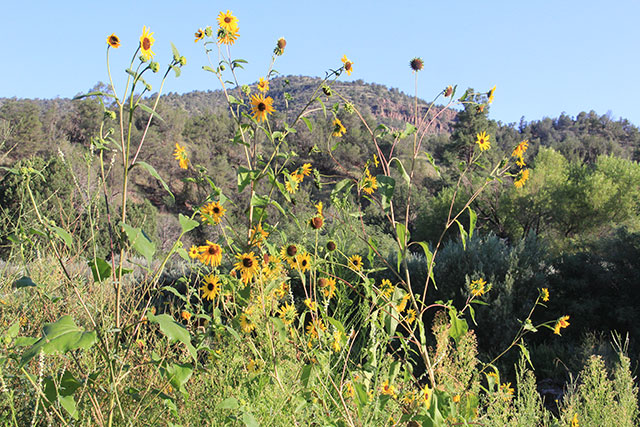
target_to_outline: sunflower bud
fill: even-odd
[[[328,97],[332,96],[332,92],[330,87],[328,86],[322,86],[322,90],[324,94]]]
[[[244,84],[246,85],[242,85],[241,90],[244,95],[249,96],[251,92],[251,89],[248,85]]]
[[[224,71],[226,68],[222,63],[219,68],[221,70],[219,71]]]
[[[142,62],[140,63],[145,63],[149,61],[149,58],[143,55],[140,55],[139,60]]]
[[[151,91],[152,91],[152,86],[149,84],[145,82],[144,84],[146,89],[146,90]]]
[[[355,109],[352,103],[348,102],[347,101],[344,105],[344,111],[350,114],[354,113]]]
[[[178,59],[179,64],[182,66],[186,65],[187,62],[186,57],[182,56]]]
[[[116,113],[113,111],[109,110],[105,110],[104,113],[104,117],[105,121],[107,119],[115,120],[116,118]]]
[[[159,71],[160,67],[158,63],[154,61],[152,61],[151,63],[150,61],[149,68],[155,73],[157,73]]]
[[[206,37],[211,37],[213,33],[212,27],[210,26],[209,26],[204,30]]]
[[[335,242],[331,241],[329,241],[326,246],[328,251],[332,252],[332,251],[336,250],[336,246]]]

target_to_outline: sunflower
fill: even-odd
[[[290,244],[286,246],[283,246],[280,253],[281,257],[282,260],[287,262],[291,267],[294,267],[295,263],[295,258],[298,252],[298,247],[294,244]]]
[[[234,264],[234,268],[240,272],[243,281],[245,285],[257,274],[259,266],[256,258],[253,251],[249,253],[244,253],[240,255],[236,255],[238,262]]]
[[[410,296],[409,294],[405,294],[401,300],[396,306],[396,310],[400,313],[405,309],[408,302],[410,298]]]
[[[107,42],[110,47],[116,48],[120,47],[120,39],[114,33],[108,37],[107,38]]]
[[[486,282],[484,279],[480,278],[475,280],[470,283],[469,288],[470,291],[473,296],[477,297],[481,296],[486,292],[489,290],[485,288]]]
[[[408,309],[406,313],[406,317],[405,320],[409,326],[410,325],[415,321],[415,320],[417,316],[416,310],[414,309]]]
[[[566,316],[563,316],[559,319],[558,320],[554,328],[554,334],[561,335],[560,333],[560,329],[568,327],[570,324],[568,321],[570,317],[568,315],[564,315]]]
[[[541,298],[543,302],[548,302],[550,296],[548,288],[542,288],[541,293]]]
[[[220,12],[217,18],[217,21],[220,27],[225,30],[234,32],[238,30],[238,19],[234,16],[233,16],[231,11],[227,10],[226,14],[225,12]]]
[[[214,224],[220,224],[222,217],[226,214],[226,209],[217,201],[215,202],[211,202],[206,205],[200,209],[200,213],[203,221],[213,221]]]
[[[490,135],[487,135],[485,131],[483,131],[482,134],[478,133],[477,136],[476,144],[478,144],[481,151],[484,151],[489,149],[490,147],[490,143],[489,138],[490,140]]]
[[[185,147],[181,146],[177,143],[176,142],[176,147],[174,152],[173,154],[176,160],[178,160],[180,168],[185,169],[187,169],[189,160],[185,150]]]
[[[228,45],[233,45],[238,38],[240,34],[236,31],[232,31],[223,29],[219,29],[217,34],[218,42],[218,43]]]
[[[332,136],[337,137],[341,137],[346,133],[346,129],[338,118],[337,117],[333,120],[333,124],[334,128],[332,134]]]
[[[529,175],[530,173],[529,169],[524,169],[519,172],[514,183],[514,184],[516,188],[522,188],[527,180],[529,179]]]
[[[309,163],[304,163],[300,169],[299,167],[299,173],[303,175],[304,176],[310,176],[312,169],[312,165]]]
[[[386,279],[383,279],[381,284],[380,287],[380,293],[388,299],[392,296],[395,289],[394,285],[392,284],[390,280]]]
[[[307,308],[312,311],[315,311],[317,307],[317,303],[310,298],[308,298],[304,300],[304,303]]]
[[[365,168],[365,176],[363,177],[362,184],[362,190],[366,193],[370,195],[378,188],[377,178],[376,177],[371,175],[368,168],[369,167]]]
[[[333,334],[333,341],[331,345],[332,350],[336,353],[340,351],[342,347],[343,335],[344,335],[341,331],[336,329]]]
[[[287,282],[282,282],[273,292],[274,296],[278,299],[280,299],[284,298],[287,294],[289,290],[289,286]]]
[[[452,95],[453,91],[453,87],[450,85],[444,89],[444,97],[448,97]]]
[[[254,323],[252,323],[245,313],[242,313],[239,318],[240,326],[242,331],[246,333],[248,333],[252,332],[255,328],[256,327]]]
[[[268,114],[272,114],[275,110],[272,105],[273,101],[272,97],[264,97],[264,93],[259,95],[252,95],[251,100],[253,117],[259,122],[265,120]]]
[[[298,176],[294,173],[293,173],[289,175],[286,175],[285,184],[285,188],[288,193],[293,194],[298,191],[299,185]]]
[[[257,87],[260,92],[266,93],[269,89],[269,81],[267,80],[265,80],[261,77],[260,77]]]
[[[285,325],[289,325],[296,319],[297,313],[295,306],[287,302],[287,303],[280,308],[278,312],[278,315]]]
[[[348,266],[353,270],[357,271],[361,270],[363,265],[362,261],[362,257],[360,255],[354,254],[349,259],[349,261]]]
[[[150,30],[143,26],[143,33],[140,38],[140,48],[142,56],[147,60],[148,60],[156,54],[150,50],[152,46],[155,41],[153,37],[153,33],[148,31]]]
[[[256,245],[254,246],[260,247],[267,237],[268,237],[269,233],[264,230],[261,223],[260,223],[250,230],[250,241],[251,245]]]
[[[487,93],[488,99],[488,103],[491,104],[493,102],[494,98],[494,93],[496,88],[495,84],[494,87],[488,92]]]
[[[311,264],[311,258],[309,253],[298,253],[295,258],[295,262],[296,266],[301,272],[301,273],[305,273],[310,268]]]
[[[414,57],[410,62],[410,68],[415,72],[422,70],[424,67],[424,62],[421,58],[417,57]]]
[[[283,53],[287,43],[285,39],[281,37],[277,41],[276,46],[274,50],[274,54],[278,56],[281,56]]]
[[[384,395],[395,396],[395,386],[394,386],[390,384],[388,379],[383,382],[383,383],[380,388],[380,392]]]
[[[343,63],[343,67],[349,76],[351,75],[353,68],[353,62],[349,61],[345,54],[342,58],[341,60]]]
[[[523,157],[528,147],[528,140],[525,140],[518,144],[518,145],[514,150],[512,154],[512,157],[516,157],[517,159],[515,164],[522,168],[527,164],[524,161]]]
[[[202,29],[198,29],[195,33],[194,35],[195,39],[194,42],[198,42],[198,41],[203,39],[205,35],[205,33]]]
[[[321,293],[326,297],[324,298],[331,299],[335,295],[336,291],[336,278],[321,278],[318,282],[321,289]]]
[[[214,300],[219,293],[221,288],[221,284],[218,276],[211,274],[204,277],[205,284],[200,288],[203,294],[203,298],[210,300]]]
[[[200,252],[197,246],[193,245],[192,245],[189,251],[189,257],[194,259],[199,257],[200,256]]]
[[[216,267],[220,265],[222,257],[222,248],[218,244],[211,242],[207,240],[206,242],[207,244],[198,248],[201,253],[199,258],[202,263],[206,265],[211,265],[212,267]]]

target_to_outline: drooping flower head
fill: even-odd
[[[252,112],[253,116],[259,123],[267,118],[267,114],[272,114],[275,110],[272,105],[273,101],[272,97],[264,97],[264,94],[256,94],[251,96]]]
[[[490,140],[489,142],[490,136],[484,130],[482,133],[478,133],[477,136],[476,145],[477,143],[481,151],[489,150],[490,146]]]
[[[176,147],[173,155],[174,155],[175,159],[179,161],[179,167],[183,169],[187,169],[188,167],[188,157],[186,153],[185,147],[181,146],[177,143],[176,142]]]
[[[225,12],[220,12],[217,18],[217,22],[222,29],[232,32],[237,32],[238,28],[238,19],[234,16],[233,16],[231,11],[227,10],[226,14]]]
[[[453,87],[450,85],[444,89],[444,97],[448,97],[452,95],[453,91]]]
[[[282,37],[277,40],[276,46],[274,50],[274,54],[277,56],[281,56],[284,52],[287,43],[285,39]]]
[[[410,62],[410,67],[414,72],[418,72],[424,68],[424,62],[421,58],[417,57],[414,57]]]
[[[344,69],[347,73],[350,76],[353,70],[353,62],[350,61],[346,56],[344,54],[341,60],[343,63],[343,67]]]
[[[570,324],[568,321],[570,317],[570,316],[566,315],[564,316],[563,316],[557,321],[555,326],[554,327],[554,334],[558,335],[562,335],[560,333],[560,329],[568,327]]]
[[[142,56],[147,60],[151,59],[155,54],[151,49],[155,41],[153,37],[153,33],[148,30],[146,26],[143,26],[143,32],[140,38],[140,48]]]
[[[333,120],[333,124],[334,128],[332,134],[332,136],[337,137],[341,137],[346,133],[346,129],[338,118],[337,117]]]
[[[110,47],[116,48],[120,47],[120,39],[114,33],[108,37],[107,38],[107,42]]]
[[[195,39],[194,42],[198,42],[198,41],[203,39],[205,35],[205,33],[202,29],[198,29],[195,33],[194,35]]]
[[[218,31],[217,35],[218,43],[226,45],[233,45],[238,38],[240,34],[236,31],[227,30],[222,28],[221,27]]]
[[[496,88],[495,84],[490,90],[491,91],[487,92],[488,102],[490,104],[493,102],[494,98],[494,93]]]
[[[529,178],[530,173],[529,169],[523,169],[525,170],[520,170],[514,182],[514,186],[517,188],[522,188],[526,182]]]

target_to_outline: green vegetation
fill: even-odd
[[[484,92],[446,87],[431,104],[381,86],[338,81],[353,65],[346,56],[321,79],[277,75],[272,67],[287,45],[278,39],[267,75],[254,85],[237,82],[234,69],[250,66],[226,49],[238,39],[236,17],[221,12],[217,27],[196,32],[211,65],[202,72],[220,82],[221,91],[149,95],[154,87],[168,86],[187,62],[173,45],[173,58],[163,72],[153,58],[152,41],[146,27],[127,73],[72,100],[0,100],[0,337],[0,421],[5,425],[346,425],[631,426],[638,422],[638,392],[632,368],[637,362],[640,249],[640,136],[635,126],[591,113],[508,126],[488,119],[495,88]],[[120,54],[118,37],[108,37],[108,55]],[[422,61],[410,61],[417,81]]]

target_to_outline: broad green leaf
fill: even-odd
[[[151,323],[158,324],[163,334],[168,337],[170,341],[174,342],[177,341],[183,343],[196,363],[197,363],[197,357],[196,350],[191,343],[191,337],[189,331],[184,326],[177,322],[168,314],[154,315],[149,310],[147,317]]]
[[[55,233],[65,244],[68,248],[72,248],[73,240],[71,234],[65,230],[59,227],[55,226],[51,227]]]
[[[94,281],[95,282],[101,282],[107,278],[111,276],[112,270],[112,266],[106,261],[100,258],[96,258],[88,261],[88,264],[91,269]]]
[[[143,161],[136,161],[132,168],[139,165],[143,167],[148,173],[159,181],[165,190],[166,190],[173,200],[175,200],[175,198],[168,186],[158,173],[153,166]]]
[[[312,374],[313,369],[313,365],[309,364],[303,367],[301,373],[301,378],[300,376],[301,381],[305,387],[308,387]]]
[[[378,175],[376,177],[380,191],[381,196],[382,194],[381,202],[382,208],[386,211],[390,208],[395,188],[395,180],[391,177],[384,175]]]
[[[233,397],[230,397],[225,399],[219,404],[217,406],[218,409],[237,409],[239,408],[239,404],[237,399]]]
[[[238,172],[238,191],[240,194],[249,183],[250,183],[254,176],[254,171],[247,169],[243,167],[239,167]]]
[[[146,235],[140,228],[134,228],[122,222],[120,223],[124,230],[133,248],[140,254],[145,257],[149,265],[151,264],[153,256],[156,250],[155,245]]]
[[[458,343],[458,339],[468,331],[468,325],[465,319],[461,319],[459,318],[455,309],[450,309],[449,312],[451,327],[449,331],[449,335]]]
[[[526,359],[528,363],[531,367],[533,369],[535,369],[533,365],[531,360],[529,351],[522,342],[517,344],[519,346],[523,355]]]
[[[199,222],[188,217],[182,214],[179,214],[179,222],[181,226],[183,234],[184,233],[186,233],[194,229],[199,226]]]
[[[430,265],[431,265],[433,259],[433,255],[427,243],[423,242],[414,242],[421,246],[424,252],[426,259],[427,263],[426,267],[428,271]],[[436,268],[432,268],[429,277],[434,285],[435,289],[437,289],[437,286],[435,282],[433,271]],[[434,265],[435,267],[435,262]]]
[[[174,60],[178,61],[181,55],[180,54],[178,50],[175,45],[171,42],[170,45],[171,43],[172,52]]]
[[[27,363],[41,351],[45,354],[53,354],[57,352],[64,353],[72,350],[81,349],[88,349],[96,342],[97,336],[95,331],[88,332],[78,327],[69,315],[65,315],[55,322],[45,324],[41,338],[30,348],[23,354],[20,364],[21,367]]]
[[[247,427],[259,427],[259,425],[257,421],[251,412],[247,411],[243,413],[242,417],[243,421]]]
[[[153,117],[155,117],[159,119],[160,121],[165,122],[165,120],[155,111],[151,108],[144,104],[139,103],[138,102],[137,107],[139,107],[144,111],[151,115]]]
[[[32,279],[26,276],[23,276],[23,277],[13,282],[13,286],[16,288],[33,287],[37,287],[38,285],[32,281]]]
[[[474,232],[477,220],[477,215],[473,209],[472,210],[470,206],[468,207],[469,215],[469,222],[470,220],[469,227],[469,238],[471,239],[473,236],[473,232]]]
[[[185,385],[191,376],[193,372],[193,366],[190,364],[184,364],[172,363],[163,368],[163,373],[169,381],[172,386],[176,390],[180,391],[185,396],[184,384]]]

